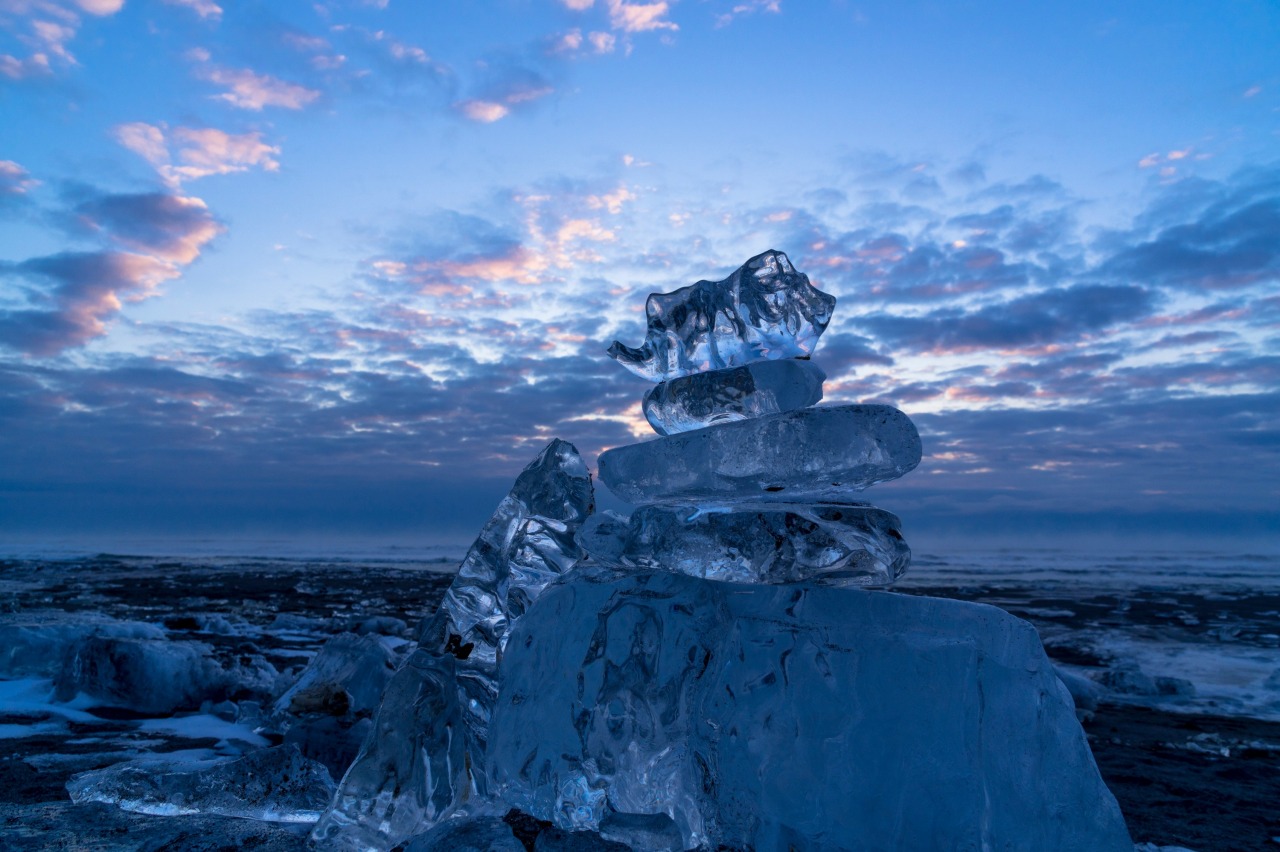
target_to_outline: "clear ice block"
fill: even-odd
[[[1133,848],[1117,803],[1101,779],[1069,698],[1031,625],[993,607],[962,601],[809,585],[747,585],[720,583],[668,572],[629,571],[583,566],[548,589],[512,633],[494,714],[487,770],[494,791],[513,807],[566,829],[601,829],[612,813],[667,814],[680,829],[686,849],[1004,849],[1130,852]]]
[[[911,553],[900,531],[901,522],[895,515],[870,505],[733,504],[719,507],[653,505],[636,508],[625,525],[616,517],[605,514],[593,516],[579,533],[579,541],[596,562],[624,569],[667,570],[715,580],[744,583],[782,583],[806,580],[833,586],[890,585],[907,570]]]
[[[381,850],[390,848],[454,813],[485,813],[487,782],[483,770],[490,711],[498,690],[498,666],[509,630],[548,583],[572,567],[583,554],[574,537],[593,508],[593,490],[586,466],[573,445],[556,439],[524,470],[468,552],[438,611],[423,624],[418,647],[391,679],[369,737],[343,781],[332,805],[314,830],[313,837],[325,850]]]
[[[648,335],[640,348],[630,348],[615,340],[607,353],[636,375],[657,382],[676,377],[769,359],[784,359],[810,355],[818,339],[829,324],[836,298],[813,287],[807,276],[796,271],[785,254],[772,249],[750,259],[728,277],[720,282],[701,281],[667,294],[650,294],[646,304]]]
[[[314,823],[328,804],[336,786],[324,766],[303,756],[295,746],[282,746],[254,752],[243,758],[202,766],[176,766],[150,761],[124,763],[75,775],[66,784],[73,803],[103,802],[117,805],[125,810],[154,815],[207,814],[277,822]]]
[[[825,373],[808,359],[786,359],[754,362],[746,365],[690,375],[662,382],[647,392],[643,401],[643,410],[647,420],[657,433],[664,436],[697,429],[723,422],[729,422],[812,406],[822,399]]]
[[[900,477],[915,468],[921,459],[921,440],[911,420],[898,409],[882,405],[847,405],[803,409],[729,423],[612,449],[598,456],[600,480],[616,495],[629,503],[715,503],[727,501],[848,502],[848,493]]]

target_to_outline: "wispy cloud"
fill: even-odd
[[[9,160],[0,160],[0,197],[24,195],[31,189],[38,185],[38,181],[32,178],[27,170],[17,163]]]
[[[245,68],[234,69],[211,64],[209,54],[205,52],[191,55],[198,62],[195,73],[199,79],[227,89],[226,91],[213,97],[240,109],[260,111],[267,107],[276,107],[294,110],[302,109],[320,97],[320,91]]]
[[[636,33],[663,30],[675,31],[679,29],[677,24],[667,19],[670,9],[669,2],[634,3],[623,0],[608,0],[609,19],[612,27],[627,33]]]
[[[735,2],[730,10],[716,16],[715,27],[720,28],[730,25],[737,17],[754,14],[760,12],[777,14],[781,12],[781,0],[748,0],[748,2]]]
[[[263,143],[261,133],[256,131],[242,134],[231,134],[215,128],[178,127],[167,136],[164,128],[140,122],[135,122],[114,127],[113,135],[121,145],[147,160],[168,184],[176,187],[184,180],[193,180],[209,176],[244,172],[254,168],[270,171],[278,171],[280,148]],[[176,155],[171,155],[170,141],[177,147]]]
[[[162,0],[167,4],[189,8],[201,18],[216,20],[221,17],[223,10],[214,0]]]
[[[52,76],[58,69],[78,66],[78,62],[68,46],[78,33],[82,23],[79,11],[97,17],[111,16],[122,8],[124,0],[75,0],[71,2],[55,0],[6,0],[0,7],[0,27],[14,32],[19,40],[30,52],[24,57],[0,52],[0,76],[16,81],[29,78]]]

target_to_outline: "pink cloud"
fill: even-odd
[[[0,196],[9,195],[22,195],[39,183],[31,178],[28,171],[16,162],[7,160],[0,160]]]
[[[169,5],[180,6],[188,8],[195,12],[200,18],[205,19],[211,18],[216,19],[221,17],[223,9],[212,0],[162,0]]]
[[[492,123],[504,118],[511,110],[505,105],[497,102],[477,99],[471,99],[457,103],[456,107],[465,117],[473,121],[484,123]]]
[[[632,33],[660,30],[670,30],[674,31],[679,29],[675,23],[665,19],[669,12],[669,3],[664,1],[647,3],[629,3],[622,0],[609,0],[610,21],[613,28]]]
[[[196,72],[199,78],[225,88],[225,92],[214,97],[242,109],[259,111],[269,106],[296,110],[301,109],[316,100],[320,95],[319,91],[263,74],[259,74],[249,69],[232,69],[215,66],[202,67]]]
[[[270,171],[278,171],[280,148],[263,143],[261,133],[256,131],[243,134],[230,134],[216,128],[194,128],[180,127],[173,131],[172,140],[177,146],[176,158],[170,154],[170,143],[162,128],[144,123],[136,122],[115,127],[113,134],[121,145],[146,159],[170,185],[177,186],[182,180],[193,180],[208,176],[244,172],[254,168]]]

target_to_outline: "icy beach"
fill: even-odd
[[[179,558],[90,556],[0,561],[0,634],[6,637],[0,686],[0,847],[13,849],[210,850],[239,845],[265,849],[305,849],[308,826],[206,816],[159,816],[128,812],[100,803],[72,804],[65,786],[71,776],[145,756],[188,767],[250,755],[285,736],[254,734],[253,707],[206,698],[172,713],[148,714],[97,697],[58,701],[54,689],[66,643],[87,625],[138,624],[166,642],[199,642],[217,659],[259,655],[277,671],[281,695],[326,642],[354,629],[394,649],[407,641],[410,626],[439,603],[460,556],[426,552],[417,558],[326,561],[292,558]],[[895,588],[901,593],[947,596],[993,604],[1035,624],[1055,665],[1082,676],[1092,688],[1081,709],[1091,748],[1137,842],[1184,846],[1199,851],[1265,849],[1280,832],[1273,803],[1280,795],[1280,642],[1280,556],[1184,551],[1092,554],[1066,550],[962,551],[949,548],[946,556],[918,551],[911,574]],[[12,636],[26,636],[21,664]]]

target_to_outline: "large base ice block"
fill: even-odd
[[[824,585],[847,586],[889,585],[901,576],[910,564],[910,551],[901,533],[901,523],[895,515],[870,505],[731,504],[723,507],[656,505],[637,508],[627,520],[607,513],[594,516],[580,530],[579,542],[598,563],[625,569],[669,570],[714,580],[753,583],[774,583],[810,580]]]
[[[612,813],[668,813],[679,827],[686,847],[822,850],[936,849],[1132,851],[1118,805],[1100,777],[1071,703],[1031,625],[993,607],[965,602],[828,587],[726,584],[665,572],[627,572],[584,566],[548,589],[509,637],[489,742],[488,771],[492,793],[512,806],[566,829],[596,829]]]
[[[825,373],[810,360],[794,359],[760,361],[741,366],[686,376],[663,382],[646,392],[642,406],[646,419],[659,435],[670,435],[702,428],[719,423],[730,422],[813,406],[822,399]]]
[[[921,459],[921,440],[911,420],[899,410],[886,405],[846,405],[804,409],[724,424],[612,449],[598,456],[600,480],[616,495],[631,503],[693,503],[727,501],[848,502],[848,493],[900,477],[915,468]]]
[[[469,550],[437,613],[423,624],[418,647],[390,680],[369,736],[312,836],[326,850],[386,850],[457,812],[476,813],[476,803],[484,803],[487,786],[483,765],[492,703],[498,693],[498,663],[510,630],[548,583],[573,566],[583,554],[574,537],[593,508],[593,492],[587,467],[572,444],[556,439],[521,474]]]

